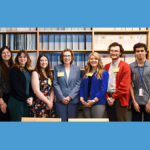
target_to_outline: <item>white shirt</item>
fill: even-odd
[[[116,90],[116,76],[117,72],[114,72],[114,70],[116,67],[117,69],[120,62],[120,59],[118,59],[113,65],[111,62],[109,70],[109,76],[108,87],[107,92],[109,92],[114,93]]]
[[[70,73],[70,69],[68,70],[66,70],[67,80],[68,81]]]

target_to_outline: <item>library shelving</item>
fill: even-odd
[[[66,48],[69,48],[73,50],[75,55],[74,60],[74,64],[78,65],[82,70],[86,63],[89,53],[96,51],[96,52],[100,53],[104,64],[108,63],[110,60],[109,55],[107,51],[108,46],[113,42],[117,42],[123,45],[125,52],[122,59],[129,63],[135,60],[133,52],[133,45],[139,42],[146,43],[149,51],[150,49],[150,28],[0,28],[0,48],[4,45],[9,46],[13,53],[14,58],[18,51],[23,49],[28,51],[30,56],[32,60],[32,67],[34,68],[37,58],[41,53],[45,53],[49,57],[51,68],[53,70],[54,66],[60,63],[59,57],[62,50]],[[150,59],[150,55],[148,50],[147,58]]]

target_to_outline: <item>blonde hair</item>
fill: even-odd
[[[88,77],[87,76],[86,74],[90,73],[92,70],[92,66],[90,64],[90,60],[91,56],[93,56],[98,60],[97,73],[96,75],[97,79],[102,79],[102,75],[105,70],[100,56],[97,52],[93,52],[89,54],[87,64],[85,67],[85,73],[84,78]]]

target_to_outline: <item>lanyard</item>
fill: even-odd
[[[145,61],[143,66],[142,69],[142,74],[141,74],[139,65],[138,64],[136,60],[136,63],[138,67],[139,74],[141,79],[140,82],[141,80],[141,84],[139,85],[142,85],[143,77],[145,64],[147,62]]]

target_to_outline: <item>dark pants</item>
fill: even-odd
[[[57,118],[61,118],[63,122],[64,121],[68,121],[68,118],[76,118],[77,114],[77,109],[78,105],[76,104],[68,104],[66,105],[60,102],[56,102],[55,104],[56,112],[56,116]]]
[[[0,108],[0,121],[9,121],[10,120],[8,110],[7,108],[7,112],[4,114],[4,112],[3,114]],[[4,94],[3,97],[4,102],[8,105],[9,94]]]
[[[111,106],[107,105],[107,114],[110,122],[111,121],[127,121],[127,106],[121,106],[120,101],[119,99],[116,99],[113,106]]]
[[[140,107],[140,112],[135,111],[133,104],[131,108],[132,110],[132,121],[150,121],[150,114],[148,114],[145,110],[145,105],[139,105]]]
[[[27,102],[20,101],[14,98],[15,97],[10,97],[8,101],[8,108],[11,122],[12,121],[21,121],[21,118],[24,117],[30,117],[29,109],[26,103]]]

